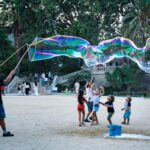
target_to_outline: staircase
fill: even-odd
[[[68,80],[71,76],[75,76],[75,75],[80,73],[82,71],[90,71],[95,80],[95,83],[104,85],[108,85],[108,83],[105,77],[105,73],[108,72],[113,72],[116,68],[116,66],[108,66],[104,67],[100,66],[101,67],[93,66],[95,67],[86,68],[79,71],[74,72],[63,76],[58,77],[57,80],[57,84],[63,84],[68,82]]]
[[[107,86],[108,84],[108,83],[105,77],[105,73],[107,72],[111,72],[115,70],[116,68],[116,66],[108,66],[104,67],[100,66],[101,67],[93,66],[95,67],[91,67],[83,69],[79,71],[74,72],[63,76],[57,77],[59,76],[55,76],[53,80],[51,85],[43,86],[40,81],[39,85],[38,83],[39,87],[38,85],[39,91],[39,93],[43,95],[47,94],[51,94],[51,93],[55,88],[57,84],[63,84],[68,82],[68,80],[71,76],[75,76],[75,75],[80,73],[82,71],[90,71],[95,80],[95,83],[99,85],[103,85]],[[15,76],[11,82],[6,88],[6,93],[18,93],[18,83],[23,83],[21,82],[26,81],[26,77],[22,78],[21,78],[17,76]]]
[[[21,78],[17,76],[15,76],[12,81],[7,85],[9,86],[6,86],[5,91],[5,92],[9,94],[12,93],[18,93],[18,83],[22,83],[25,79],[26,78]]]

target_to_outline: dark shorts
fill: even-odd
[[[87,104],[88,108],[88,112],[92,112],[93,108],[93,102],[92,101],[88,101]]]
[[[108,114],[107,119],[111,119],[114,113],[115,112],[108,112]]]
[[[0,107],[0,120],[4,120],[2,119],[6,118],[5,110],[3,104],[1,104]]]

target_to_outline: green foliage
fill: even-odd
[[[74,86],[74,84],[77,80],[80,84],[80,87],[83,88],[84,88],[84,87],[86,83],[86,82],[90,80],[92,75],[91,76],[91,72],[87,71],[81,71],[81,72],[76,74],[75,76],[71,76],[69,79],[68,83],[70,84],[70,88],[73,88]]]
[[[133,0],[132,3],[127,3],[129,4],[125,5],[124,10],[123,25],[121,29],[124,36],[129,38],[136,42],[136,44],[140,46],[144,46],[147,38],[149,38],[150,36],[150,2],[149,0]]]
[[[59,35],[63,34],[77,36],[82,37],[87,40],[93,44],[97,45],[100,41],[118,36],[123,36],[130,38],[135,41],[137,45],[141,46],[145,45],[146,38],[150,36],[150,24],[149,20],[150,16],[150,0],[125,0],[121,1],[117,0],[76,0],[4,0],[0,2],[0,23],[3,27],[3,33],[7,27],[10,33],[13,33],[15,42],[15,48],[17,49],[26,42],[30,43],[34,40],[36,36],[41,37],[50,37],[54,35]],[[20,69],[21,73],[38,72],[45,72],[50,71],[56,74],[62,75],[79,70],[83,64],[83,61],[63,57],[37,62],[28,62],[28,58],[24,59]],[[114,87],[119,89],[123,88],[123,86],[136,84],[136,82],[131,80],[133,79],[132,74],[135,71],[136,73],[138,69],[134,69],[131,73],[120,70],[115,71],[115,76],[120,76],[116,79],[118,83],[113,83]],[[11,51],[5,50],[5,45],[6,47],[10,44],[6,43],[7,44],[3,43],[2,39],[7,39],[1,35],[0,38],[2,47],[0,51],[0,56],[3,57],[0,61],[4,60],[12,52],[15,50],[10,47]],[[16,59],[14,58],[9,65],[11,69],[14,68]],[[3,71],[8,73],[9,67],[5,67]],[[128,78],[124,78],[124,74],[129,73]],[[109,81],[113,82],[114,78]],[[128,70],[127,66],[124,70]],[[61,62],[63,65],[60,67]],[[145,57],[148,59],[148,56]]]
[[[62,92],[64,91],[69,87],[67,85],[63,84],[57,84],[56,87],[58,88],[58,92]]]
[[[8,40],[7,36],[4,32],[3,28],[0,27],[0,64],[1,64],[13,53],[14,53],[15,50],[14,49],[10,44],[10,42]],[[11,63],[10,61],[5,64],[4,65],[0,67],[0,73],[2,73],[6,76],[13,68],[14,70],[14,67],[16,63],[17,62],[16,57],[12,57],[14,58],[11,58]]]
[[[59,58],[61,59],[60,62],[59,68],[57,74],[59,75],[63,75],[71,73],[77,71],[81,70],[81,66],[83,65],[83,60],[79,59],[68,58],[66,57],[61,57],[63,58]]]
[[[134,90],[136,91],[140,89],[140,90],[144,89],[144,84],[143,84],[145,77],[145,73],[143,71],[139,70],[136,64],[134,63],[130,63],[132,64],[124,65],[124,66],[120,68],[116,68],[116,70],[112,73],[106,73],[106,79],[109,81],[110,85],[114,90],[114,91],[118,90],[116,91],[127,91]]]

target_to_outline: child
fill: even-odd
[[[18,94],[21,95],[21,84],[19,82],[18,87]]]
[[[122,123],[122,124],[126,124],[129,125],[130,118],[131,112],[131,103],[132,99],[129,97],[127,97],[124,105],[124,108],[120,109],[126,111],[124,113],[124,117],[123,115],[124,121]],[[126,123],[126,121],[127,121],[127,122]]]
[[[78,106],[77,106],[79,117],[79,126],[86,125],[84,123],[85,113],[85,109],[84,102],[87,102],[85,98],[83,97],[84,93],[82,90],[80,92],[79,90],[78,99]]]
[[[92,99],[91,99],[93,94],[92,93],[92,86],[93,88],[92,79],[88,84],[87,82],[86,89],[86,97],[88,101],[87,102],[88,112],[85,120],[83,121],[88,122],[90,122],[88,118],[89,118],[90,114],[92,113],[93,107],[93,103]]]
[[[114,109],[113,104],[114,100],[114,96],[108,96],[107,100],[108,99],[109,100],[105,103],[100,102],[100,104],[101,104],[107,107],[108,114],[107,119],[110,125],[112,124],[112,123],[111,119],[114,113]]]
[[[92,121],[91,125],[98,125],[99,123],[97,115],[97,113],[99,109],[99,104],[100,98],[104,93],[104,88],[102,87],[98,87],[100,88],[96,89],[95,93],[93,92],[92,100],[93,102],[92,119]],[[94,121],[96,121],[96,124],[94,124]]]

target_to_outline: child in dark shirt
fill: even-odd
[[[115,111],[114,112],[114,108],[113,103],[115,98],[113,97],[115,96],[108,96],[107,100],[108,99],[109,100],[105,103],[100,102],[100,104],[105,105],[103,106],[107,107],[108,114],[107,119],[110,125],[112,124],[112,123],[111,119]]]

